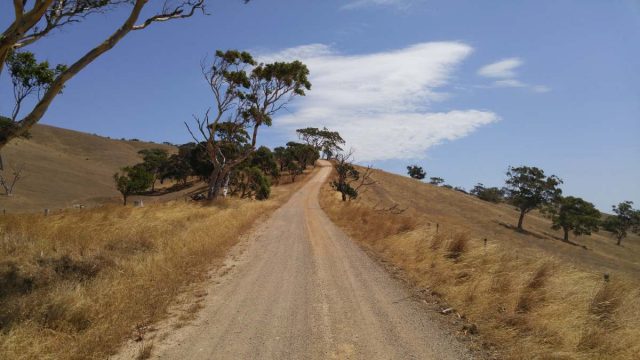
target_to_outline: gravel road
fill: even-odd
[[[455,338],[440,327],[441,323],[418,301],[413,299],[402,283],[392,277],[378,264],[368,256],[335,225],[329,220],[319,206],[318,195],[322,184],[332,171],[327,162],[314,176],[243,243],[241,252],[230,258],[226,275],[219,279],[214,278],[201,310],[192,324],[173,332],[163,340],[154,342],[153,357],[163,359],[469,359],[473,356]]]

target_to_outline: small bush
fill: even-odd
[[[446,251],[446,257],[452,259],[456,259],[460,257],[466,250],[469,239],[468,235],[464,233],[455,233],[447,244]]]

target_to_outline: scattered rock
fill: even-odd
[[[442,309],[441,314],[447,315],[451,313],[454,309],[452,308],[447,308],[443,310]]]

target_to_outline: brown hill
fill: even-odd
[[[496,352],[496,358],[517,359],[637,359],[640,352],[640,281],[640,238],[631,234],[619,247],[609,232],[601,231],[590,236],[570,237],[571,243],[563,242],[560,233],[551,229],[550,220],[535,211],[527,215],[524,222],[525,233],[514,230],[519,214],[508,204],[493,204],[454,190],[426,184],[413,179],[374,170],[375,185],[364,188],[356,201],[342,203],[338,194],[326,184],[320,204],[332,220],[340,225],[366,249],[416,288],[416,294],[436,295],[445,314],[457,314],[473,324],[461,328],[461,333],[480,338],[483,349]]]
[[[146,142],[117,140],[90,134],[44,125],[37,125],[31,132],[32,138],[15,140],[2,150],[5,169],[12,165],[24,164],[24,177],[15,187],[13,197],[0,196],[0,210],[5,209],[9,212],[43,211],[44,208],[54,209],[70,207],[76,204],[82,204],[87,206],[118,201],[119,194],[114,187],[112,176],[121,167],[134,164],[142,160],[137,153],[141,149],[157,147],[171,150],[171,146]]]
[[[409,208],[432,222],[440,223],[441,228],[468,232],[481,239],[487,238],[489,243],[504,243],[514,247],[514,251],[525,253],[529,251],[542,250],[553,256],[559,257],[571,264],[588,267],[591,271],[631,273],[640,276],[640,239],[632,234],[623,242],[623,246],[617,246],[611,234],[602,230],[589,236],[576,237],[570,234],[570,244],[562,242],[562,233],[551,229],[551,221],[536,211],[525,216],[524,225],[526,232],[522,233],[514,230],[519,214],[515,208],[507,204],[494,204],[454,190],[423,183],[410,178],[376,170],[374,176],[377,183],[372,190],[372,194],[366,194],[363,201],[384,204],[397,204],[401,207]]]

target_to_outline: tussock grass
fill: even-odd
[[[321,193],[321,205],[330,218],[342,227],[353,238],[385,260],[401,268],[416,286],[429,289],[441,297],[476,326],[485,347],[501,349],[501,358],[522,359],[636,359],[640,353],[640,284],[633,276],[618,272],[608,283],[604,281],[601,274],[567,261],[531,247],[523,248],[507,241],[490,241],[485,247],[484,234],[475,236],[463,223],[445,222],[446,216],[434,203],[431,213],[439,213],[439,229],[436,234],[435,221],[422,211],[411,208],[399,215],[381,214],[371,206],[381,201],[391,201],[396,194],[370,190],[363,198],[351,203],[343,203],[327,188]]]
[[[45,217],[39,214],[9,215],[0,218],[0,340],[0,359],[103,359],[116,350],[123,339],[140,337],[141,329],[167,315],[167,309],[188,284],[203,280],[208,270],[219,261],[257,219],[278,207],[299,184],[285,188],[275,188],[275,198],[263,202],[227,199],[211,205],[176,202],[156,204],[142,208],[107,206],[95,209],[66,211]],[[138,358],[147,358],[153,344],[145,344]]]

